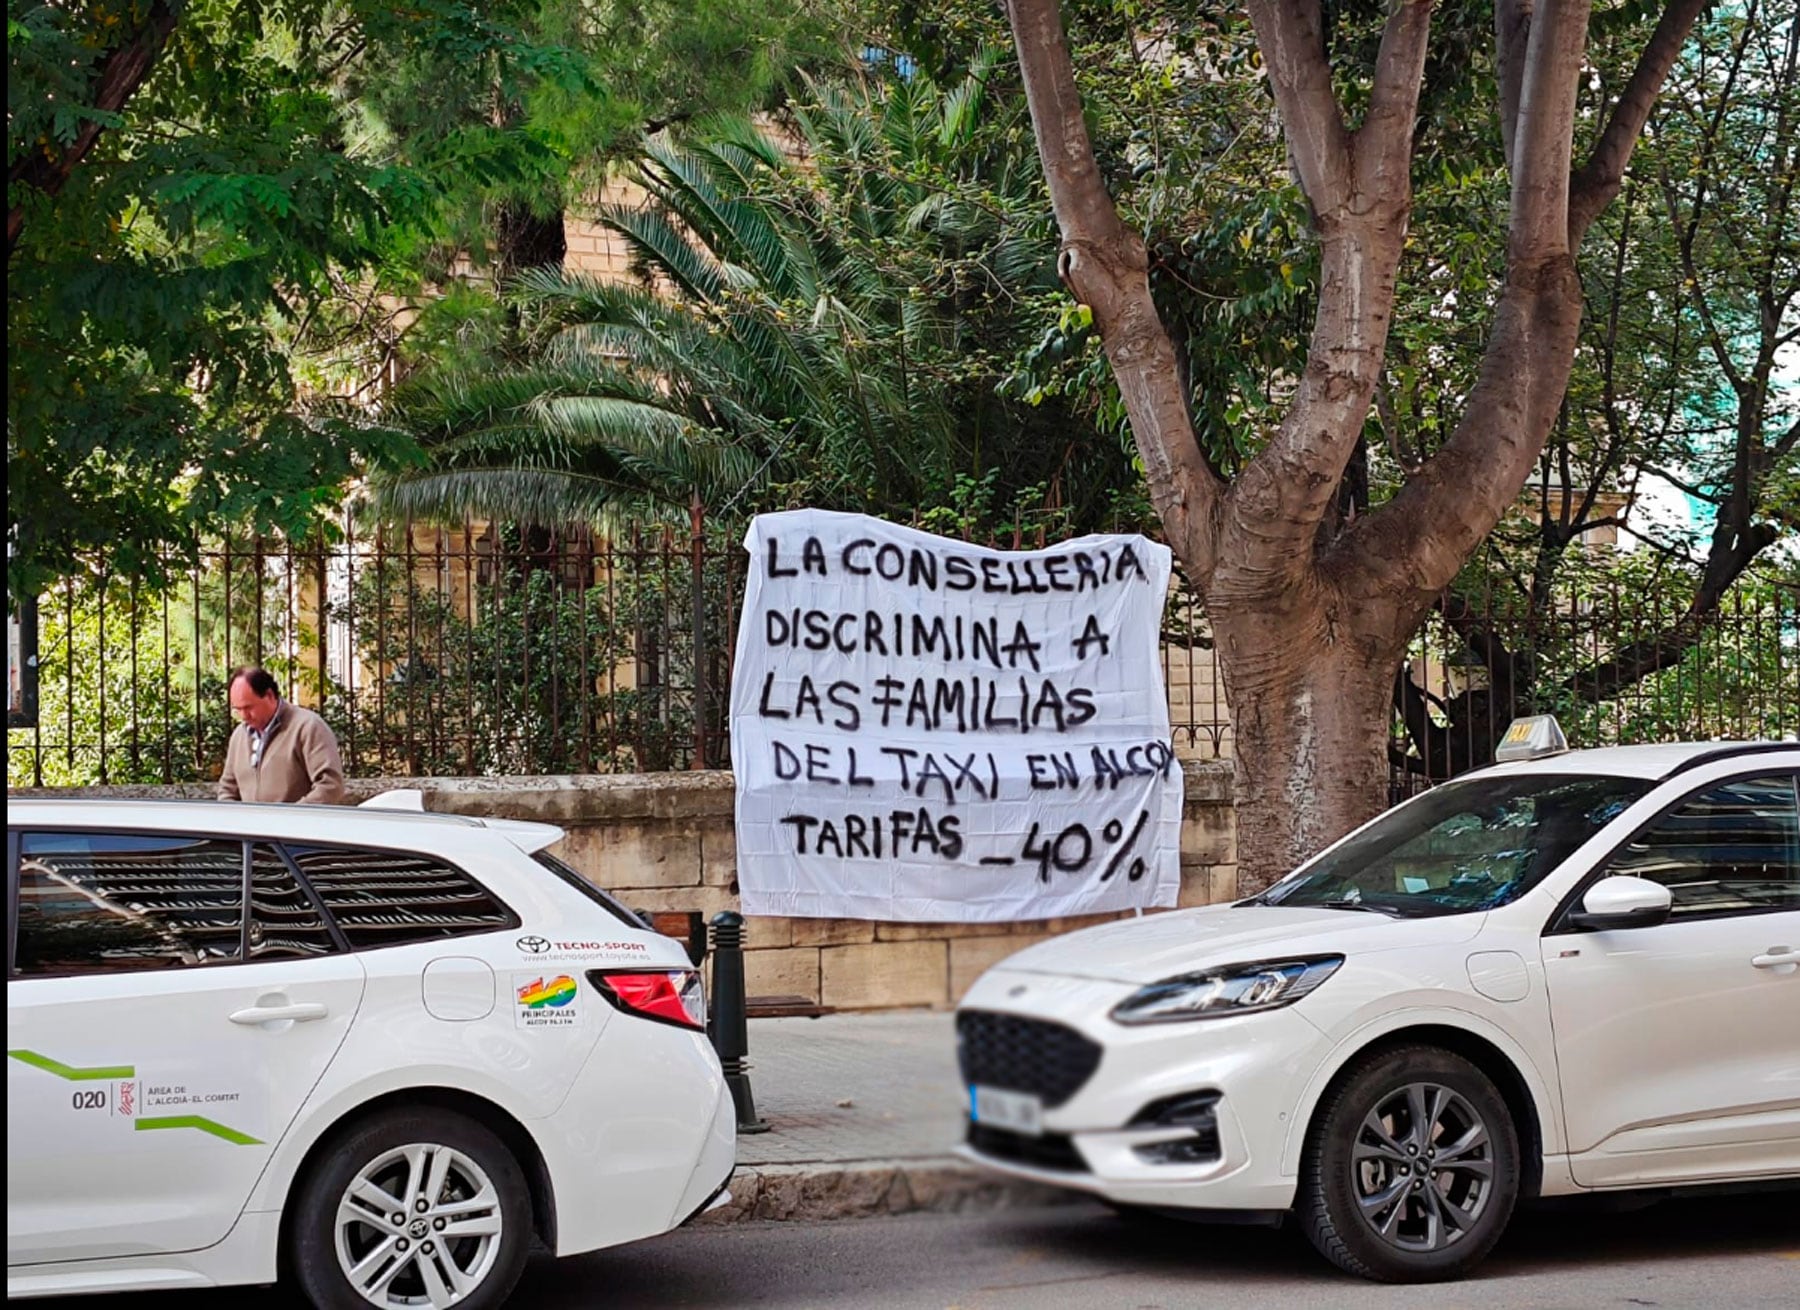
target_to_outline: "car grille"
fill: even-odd
[[[1087,1166],[1073,1144],[1072,1139],[1066,1135],[1050,1134],[1034,1137],[977,1123],[969,1123],[967,1139],[968,1145],[982,1155],[1036,1168],[1065,1172],[1088,1172]]]
[[[1065,1103],[1085,1084],[1099,1065],[1103,1048],[1072,1029],[1059,1024],[1012,1015],[981,1011],[962,1011],[957,1018],[959,1060],[964,1083],[1034,1094],[1050,1109]]]

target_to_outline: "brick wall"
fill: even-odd
[[[430,810],[553,822],[568,832],[554,852],[634,909],[717,911],[737,908],[732,776],[723,770],[680,773],[462,779],[355,779],[348,784],[353,802],[395,787],[419,787]],[[746,975],[750,995],[795,994],[843,1010],[952,1005],[987,966],[1033,942],[1117,915],[1013,924],[927,924],[761,917],[747,919]],[[1229,764],[1187,762],[1180,905],[1197,905],[1234,899],[1237,878]],[[104,795],[118,797],[211,797],[210,786],[113,787],[68,791],[19,791],[11,795]]]

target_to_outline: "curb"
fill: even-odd
[[[788,1165],[740,1165],[729,1180],[730,1202],[695,1218],[691,1223],[712,1225],[748,1221],[824,1221],[924,1211],[945,1212],[977,1211],[1054,1204],[1077,1198],[1071,1191],[999,1176],[950,1157]]]

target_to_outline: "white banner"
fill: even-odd
[[[805,510],[758,516],[745,537],[751,565],[733,672],[730,739],[737,787],[737,870],[743,910],[749,914],[888,920],[987,922],[1049,918],[1177,903],[1183,774],[1174,756],[1159,658],[1159,630],[1172,565],[1169,549],[1138,536],[1090,536],[1037,552],[989,550],[858,515]]]

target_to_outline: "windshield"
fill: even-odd
[[[1255,898],[1252,903],[1371,910],[1410,917],[1491,909],[1517,898],[1559,865],[1570,853],[1650,789],[1649,781],[1629,778],[1532,774],[1507,778],[1486,777],[1446,783],[1386,815],[1349,840]]]

